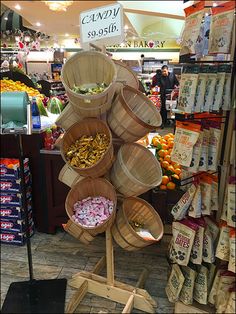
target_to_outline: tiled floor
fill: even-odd
[[[34,271],[34,275],[35,279],[44,279],[65,278],[70,279],[72,275],[82,270],[90,271],[96,263],[105,252],[105,237],[99,236],[88,246],[86,246],[63,231],[59,230],[55,235],[36,233],[32,238],[32,247]],[[158,245],[153,245],[136,252],[128,252],[115,245],[115,268],[116,280],[130,284],[135,285],[143,266],[150,266],[151,272],[147,281],[145,288],[158,303],[156,313],[173,313],[173,305],[168,302],[165,292],[165,288],[167,280],[167,275],[168,265],[166,261],[166,253],[169,237],[165,236]],[[9,286],[11,282],[27,280],[28,278],[27,257],[26,246],[21,247],[6,245],[1,245],[1,307]],[[83,300],[75,312],[80,313],[97,313],[101,311],[108,313],[121,313],[124,306],[113,302],[103,298],[99,298],[93,295],[88,295]],[[68,301],[75,290],[71,288],[67,284],[66,303]],[[140,313],[142,312],[133,309],[133,313]]]

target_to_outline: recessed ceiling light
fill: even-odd
[[[21,6],[18,4],[16,4],[15,7],[16,8],[14,9],[21,10]]]
[[[4,20],[8,20],[8,17],[5,17]]]
[[[70,35],[67,33],[64,35],[67,37]]]
[[[41,26],[41,24],[42,23],[38,22],[37,21],[36,26],[40,27],[38,26]]]
[[[217,7],[217,3],[215,1],[213,4],[213,7]]]

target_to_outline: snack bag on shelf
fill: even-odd
[[[216,265],[211,263],[208,268],[209,269],[208,276],[208,294],[209,296],[213,283],[214,279],[216,275]]]
[[[183,166],[188,167],[190,166],[193,155],[193,148],[197,141],[200,133],[200,130],[201,126],[197,124],[186,122],[183,123],[178,121],[176,123],[176,130],[173,149],[171,153],[171,160],[178,163]]]
[[[202,208],[201,210],[202,204],[201,189],[199,183],[196,187],[196,191],[194,195],[191,203],[189,207],[188,215],[191,217],[196,218],[200,218],[201,216]]]
[[[236,228],[236,196],[235,198],[236,190],[236,177],[230,177],[227,191],[227,222],[228,226],[230,226]]]
[[[201,265],[202,261],[203,247],[204,231],[205,227],[205,221],[201,218],[197,219],[194,219],[194,222],[198,224],[198,229],[196,232],[193,245],[192,248],[190,257],[190,261],[194,264],[196,264]]]
[[[191,113],[194,111],[195,97],[197,88],[199,67],[197,66],[188,66],[184,67],[183,72],[181,76],[178,104],[178,109],[186,113]]]
[[[196,276],[196,272],[192,269],[191,268],[186,266],[182,266],[181,269],[185,279],[179,296],[179,300],[185,304],[188,305],[193,303],[193,296],[194,284]]]
[[[181,290],[185,279],[181,271],[180,267],[176,264],[175,263],[172,267],[171,273],[169,278],[168,281],[167,285],[165,289],[169,302],[175,302],[178,300],[179,296]]]
[[[212,65],[214,66],[208,66],[208,77],[206,85],[204,101],[204,104],[203,111],[208,112],[211,110],[213,105],[214,99],[215,90],[217,78],[217,66]]]
[[[198,172],[200,159],[201,158],[201,154],[203,139],[203,131],[200,131],[198,139],[196,143],[193,148],[193,151],[191,163],[189,167],[186,169],[190,172],[194,173]]]
[[[227,221],[227,217],[228,205],[228,185],[227,183],[225,190],[224,198],[223,207],[220,219],[224,221]]]
[[[210,217],[205,216],[204,219],[207,225],[207,227],[210,231],[212,235],[214,244],[215,244],[215,242],[218,236],[219,232],[219,228],[216,222]]]
[[[208,75],[208,66],[206,65],[202,66],[200,66],[200,71],[198,75],[198,81],[196,91],[194,107],[194,112],[201,112],[203,111],[203,107],[205,94],[206,86]]]
[[[202,260],[207,263],[214,263],[215,261],[215,256],[214,243],[213,236],[208,226],[207,226],[204,232],[203,243],[203,249]]]
[[[182,220],[186,215],[189,207],[191,203],[193,198],[196,191],[196,185],[194,184],[193,183],[187,191],[174,206],[172,209],[171,213],[173,216],[175,220]]]
[[[211,212],[214,211],[218,211],[219,207],[218,190],[218,177],[214,175],[212,175],[212,185],[211,202]]]
[[[212,189],[212,185],[213,179],[209,176],[205,175],[201,175],[200,180],[201,193],[202,205],[202,214],[203,216],[212,214],[211,213],[211,203]]]
[[[225,300],[226,300],[226,293],[235,281],[235,274],[231,272],[227,271],[224,271],[221,275],[219,281],[219,282],[216,293],[215,304],[216,309],[218,309],[220,305],[220,302],[221,304],[225,302],[221,302]],[[224,306],[225,307],[227,306],[227,302]]]
[[[226,54],[230,53],[231,45],[232,41],[233,27],[234,21],[235,1],[228,1],[222,6],[212,8],[212,16],[210,29],[209,42],[209,54],[216,54],[220,53],[222,54]]]
[[[187,54],[185,53],[195,54],[195,46],[199,36],[200,32],[201,23],[204,16],[204,2],[199,1],[193,8],[193,6],[189,6],[189,7],[185,9],[185,12],[186,16],[184,29],[182,33],[181,40],[181,48],[182,46],[181,54]]]
[[[208,290],[207,292],[208,281],[207,283],[208,277],[208,269],[206,266],[202,265],[200,266],[199,267],[199,272],[198,272],[195,280],[193,297],[198,303],[203,304],[207,304]]]
[[[217,257],[222,260],[229,261],[230,250],[229,239],[229,232],[230,228],[228,227],[226,222],[222,222],[220,226],[220,234],[218,242],[216,249],[216,257]]]
[[[217,170],[218,163],[218,159],[220,146],[221,130],[219,128],[211,127],[209,129],[209,140],[208,159],[208,170],[215,171]]]
[[[173,260],[180,265],[185,266],[187,266],[189,261],[192,248],[196,232],[198,228],[198,225],[189,220],[185,219],[179,222],[173,222],[172,227],[173,239],[170,254],[171,259]]]
[[[231,86],[232,72],[231,65],[227,65],[225,76],[224,89],[223,87],[222,104],[223,102],[222,109],[225,110],[230,110],[231,108]]]
[[[220,267],[217,271],[213,282],[212,287],[209,294],[208,298],[208,302],[212,304],[213,306],[215,303],[216,295],[220,279],[220,276],[222,272],[222,268]]]
[[[232,313],[233,314],[236,312],[236,291],[235,287],[230,289],[229,290],[230,294],[228,299],[227,301],[227,305],[225,311],[225,313],[230,314]]]
[[[208,155],[209,141],[210,133],[209,129],[205,124],[203,131],[203,139],[202,143],[201,156],[200,158],[198,171],[207,171],[208,169]]]
[[[219,111],[223,104],[223,98],[222,100],[224,86],[225,80],[225,76],[226,70],[225,65],[219,65],[218,67],[217,78],[216,82],[215,91],[214,100],[212,108],[213,111]]]
[[[236,263],[235,259],[236,251],[236,232],[235,228],[230,228],[229,236],[229,240],[230,252],[229,257],[228,270],[234,273],[236,273]]]

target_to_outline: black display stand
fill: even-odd
[[[26,236],[27,250],[29,274],[29,280],[22,282],[13,282],[10,286],[3,304],[1,312],[10,314],[19,313],[64,313],[65,303],[65,298],[67,279],[38,280],[33,279],[33,268],[29,225],[26,201],[26,192],[24,170],[24,156],[22,144],[22,134],[14,134],[16,139],[19,152],[20,170],[22,197],[22,203],[24,210],[26,213]]]

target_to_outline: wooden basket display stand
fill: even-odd
[[[61,170],[58,177],[59,181],[60,181],[70,187],[71,187],[75,184],[83,179],[83,177],[81,176],[73,169],[66,163]]]
[[[94,136],[98,133],[103,133],[107,135],[110,141],[109,145],[106,152],[103,156],[97,163],[90,167],[86,168],[80,168],[72,166],[70,167],[73,169],[83,177],[100,177],[104,175],[111,168],[113,161],[113,157],[114,153],[113,151],[112,136],[110,131],[106,123],[102,121],[95,118],[87,118],[74,124],[74,125],[69,128],[63,137],[61,147],[61,154],[64,161],[68,163],[68,162],[65,156],[65,152],[67,151],[71,144],[75,143],[77,139],[84,135],[90,136],[90,135]]]
[[[63,110],[60,115],[57,119],[55,123],[57,125],[65,130],[67,130],[75,123],[83,119],[74,111],[74,110],[71,104],[72,103],[68,103],[66,107]]]
[[[102,195],[116,202],[117,197],[123,201],[125,195],[136,195],[140,194],[161,182],[161,168],[155,157],[145,148],[137,144],[123,144],[123,139],[116,137],[112,138],[111,132],[105,123],[96,119],[86,119],[90,117],[100,117],[110,108],[115,90],[116,68],[113,61],[107,57],[105,47],[101,49],[92,44],[89,45],[103,52],[84,52],[77,54],[68,60],[64,66],[62,78],[72,106],[74,111],[85,119],[67,129],[61,148],[62,157],[66,162],[64,153],[71,143],[83,135],[95,134],[102,131],[110,137],[110,145],[107,152],[98,164],[86,170],[67,167],[61,172],[61,180],[72,187],[67,197],[65,206],[68,216],[72,218],[73,207],[75,202],[88,196],[95,196]],[[70,219],[64,227],[68,232],[82,242],[87,244],[91,242],[96,234],[106,231],[106,257],[104,256],[98,261],[92,272],[82,271],[74,275],[69,282],[70,286],[77,289],[67,305],[66,313],[74,313],[86,293],[91,293],[125,305],[122,313],[131,313],[132,309],[136,308],[147,313],[154,313],[157,303],[143,288],[149,273],[146,267],[142,272],[135,287],[114,280],[114,263],[113,246],[111,229],[117,212],[114,210],[110,218],[101,225],[94,228],[86,228],[75,223]],[[86,84],[93,82],[104,82],[110,86],[102,93],[94,96],[79,95],[70,90],[74,84]],[[147,212],[148,220],[153,220],[149,225],[151,229],[155,222],[158,230],[152,233],[159,239],[162,235],[161,222],[153,215],[149,205],[141,202],[141,209]],[[115,162],[113,172],[107,171],[114,161],[112,141],[118,151],[119,160]],[[113,185],[104,178],[91,178],[105,175],[108,180],[113,173]],[[106,265],[107,278],[98,275]],[[135,113],[142,119],[146,119],[145,111]],[[129,76],[127,83],[136,84],[136,79]],[[138,212],[138,202],[133,201],[132,208]],[[76,176],[74,170],[80,175],[91,177],[82,179]],[[118,73],[123,75],[128,70],[124,68]],[[159,125],[159,117],[155,116],[158,121],[152,125]],[[139,245],[140,239],[133,244]],[[120,187],[115,193],[116,186]],[[117,171],[118,178],[114,172]],[[119,65],[120,70],[123,65]]]
[[[154,105],[152,101],[141,92],[129,86],[124,86],[121,90],[119,95],[116,98],[108,115],[108,123],[111,129],[115,134],[126,142],[134,142],[145,136],[149,132],[157,129],[161,125],[162,121],[161,116],[157,109]]]
[[[159,216],[153,207],[149,203],[142,199],[135,197],[125,198],[122,204],[117,213],[115,223],[112,227],[112,235],[118,245],[124,249],[130,251],[135,251],[152,244],[157,242],[161,239],[163,235],[164,229],[162,222]],[[130,223],[133,221],[137,222],[143,225],[153,236],[156,239],[154,240],[145,239],[138,234],[133,228]]]
[[[162,172],[161,167],[158,161],[154,155],[146,148],[139,144],[135,143],[127,143],[122,145],[118,152],[117,157],[111,169],[110,174],[111,183],[114,185],[117,191],[127,197],[132,196],[136,196],[140,195],[157,186],[160,185],[162,178]]]
[[[115,90],[115,83],[117,75],[117,71],[113,61],[103,53],[95,51],[83,51],[75,54],[67,60],[63,67],[61,78],[67,94],[73,108],[76,113],[84,117],[99,117],[110,109]],[[73,91],[73,85],[89,87],[92,85],[90,84],[105,83],[108,87],[101,93],[94,95],[79,94]]]
[[[90,196],[93,197],[102,196],[114,202],[114,208],[112,214],[108,218],[108,219],[101,224],[95,227],[86,227],[76,223],[80,227],[87,232],[93,236],[96,236],[97,234],[105,232],[107,228],[113,224],[115,217],[116,213],[116,209],[117,197],[116,192],[112,184],[103,178],[97,178],[93,179],[89,178],[85,178],[78,182],[72,187],[67,196],[65,204],[66,211],[68,215],[71,220],[74,213],[74,205],[77,201],[82,200]]]

